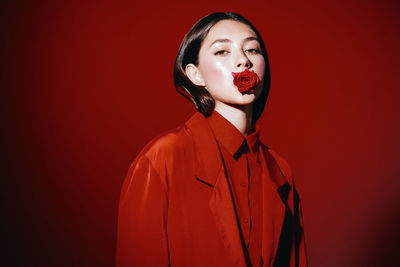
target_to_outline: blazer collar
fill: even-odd
[[[198,111],[186,122],[186,125],[189,129],[193,137],[195,149],[197,156],[196,173],[197,177],[205,181],[209,184],[213,186],[215,185],[216,179],[222,167],[222,160],[218,144],[210,126],[205,117]],[[268,168],[273,184],[279,189],[281,186],[287,187],[288,184],[291,189],[291,180],[292,174],[289,166],[278,154],[261,143],[261,148],[263,156],[264,162],[267,162],[268,166],[263,166]],[[283,191],[281,189],[277,191]]]

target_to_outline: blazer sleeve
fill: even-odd
[[[117,239],[116,252],[116,267],[141,266],[169,266],[169,257],[166,226],[167,225],[168,196],[165,184],[160,177],[159,173],[156,171],[148,157],[142,154],[135,161],[130,167],[122,187],[119,206]]]

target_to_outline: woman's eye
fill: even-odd
[[[248,49],[245,51],[251,54],[260,54],[261,53],[259,49]]]
[[[226,50],[220,50],[216,52],[215,51],[214,55],[224,55],[228,53],[228,51]]]

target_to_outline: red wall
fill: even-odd
[[[396,262],[395,254],[400,248],[400,200],[398,191],[400,184],[400,126],[398,102],[400,98],[400,34],[399,6],[396,1],[217,1],[150,1],[130,1],[16,1],[12,4],[1,4],[1,95],[3,170],[2,202],[7,226],[1,235],[7,239],[6,257],[2,257],[0,264],[51,266],[112,266],[115,246],[118,201],[121,184],[131,161],[151,138],[185,121],[195,111],[191,104],[174,91],[172,75],[173,61],[183,36],[200,17],[215,11],[235,11],[250,19],[263,35],[270,57],[272,87],[266,110],[261,120],[263,140],[287,159],[292,166],[302,201],[310,266],[393,266]]]

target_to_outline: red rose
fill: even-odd
[[[258,84],[259,83],[259,79],[257,75],[254,71],[250,71],[246,69],[242,72],[240,72],[236,73],[232,72],[234,85],[238,87],[239,92],[243,94],[248,93],[253,93],[255,92],[255,88]]]

